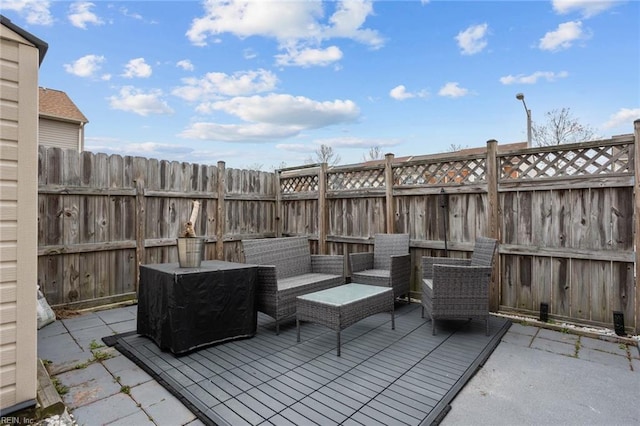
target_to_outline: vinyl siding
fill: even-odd
[[[36,399],[36,364],[37,358],[36,335],[37,234],[37,129],[38,124],[37,81],[39,61],[37,48],[7,27],[0,25],[0,112],[0,407],[3,411]]]
[[[41,117],[39,121],[39,144],[44,146],[57,147],[64,149],[72,149],[79,150],[79,142],[80,128],[77,123],[66,122],[53,120]]]

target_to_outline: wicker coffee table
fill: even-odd
[[[337,356],[340,356],[340,331],[369,316],[382,312],[390,312],[392,320],[392,329],[395,329],[394,306],[394,294],[392,288],[352,283],[303,295],[297,297],[296,315],[297,341],[300,342],[300,321],[308,321],[328,327],[337,332]]]

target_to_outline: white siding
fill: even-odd
[[[38,77],[39,57],[37,48],[4,25],[0,25],[0,107],[0,318],[0,407],[3,411],[33,401],[37,394],[36,364],[37,358],[36,337],[37,233],[37,176]]]
[[[53,120],[41,117],[39,121],[39,144],[44,146],[57,147],[65,149],[71,149],[80,150],[79,148],[80,126],[76,123]]]

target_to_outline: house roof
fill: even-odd
[[[48,43],[42,40],[18,26],[12,23],[12,21],[3,15],[0,15],[0,23],[13,31],[28,41],[35,45],[39,52],[39,64],[41,64],[45,56],[48,49]]]
[[[39,112],[40,116],[57,119],[82,123],[86,123],[89,121],[68,96],[65,92],[58,90],[39,87]]]
[[[424,155],[416,156],[412,156],[394,157],[393,162],[394,164],[407,162],[416,160],[435,159],[445,157],[449,157],[453,155],[471,155],[484,153],[488,150],[486,146],[480,146],[482,147],[467,148],[456,151]],[[501,153],[527,148],[527,142],[517,142],[519,143],[514,143],[498,145],[498,152]],[[375,160],[364,161],[362,164],[367,166],[384,164],[386,160],[384,159],[379,159]]]

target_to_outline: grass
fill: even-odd
[[[98,343],[95,339],[90,342],[89,349],[93,351],[93,350],[98,349],[104,347],[104,345],[99,343]]]
[[[114,355],[110,353],[104,351],[98,350],[94,350],[93,353],[93,357],[91,361],[95,361],[100,362],[114,357]]]
[[[577,358],[578,358],[578,355],[581,348],[581,343],[579,338],[578,338],[575,343],[575,348],[574,357]]]
[[[63,396],[69,392],[69,388],[60,382],[59,379],[54,377],[51,380],[55,388],[59,395]]]

